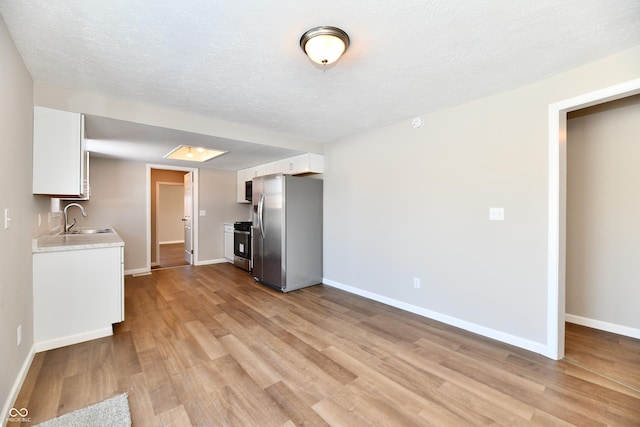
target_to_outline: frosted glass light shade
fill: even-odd
[[[348,35],[343,31],[334,27],[323,26],[311,29],[304,33],[300,40],[300,45],[310,59],[314,62],[321,65],[328,65],[336,61],[342,56],[349,46],[350,41]]]
[[[228,152],[227,151],[211,149],[206,149],[202,147],[196,147],[181,145],[162,157],[170,159],[191,161],[200,162],[205,162]]]

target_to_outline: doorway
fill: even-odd
[[[156,203],[155,216],[152,210],[152,224],[155,223],[155,239],[151,236],[155,244],[155,259],[152,255],[152,269],[173,267],[191,264],[190,260],[185,258],[184,252],[192,248],[190,242],[187,243],[184,228],[185,218],[187,214],[184,199],[184,195],[187,190],[182,182],[176,182],[156,181]],[[174,173],[178,179],[189,174],[181,171],[169,171]],[[156,170],[152,170],[152,182],[155,174]]]
[[[567,113],[592,106],[623,98],[640,93],[640,79],[635,79],[618,85],[606,88],[580,96],[549,105],[548,114],[548,162],[549,168],[548,191],[549,198],[548,205],[548,268],[547,291],[547,347],[546,356],[558,360],[563,358],[565,354],[565,348],[566,248],[566,217],[567,149],[566,145],[567,127]]]
[[[640,95],[634,95],[568,113],[567,132],[566,289],[565,361],[586,368],[597,374],[640,391],[640,326],[636,302],[640,300],[640,289],[637,285],[640,274],[640,267],[635,256],[640,240],[640,203],[635,196],[640,175],[636,160],[640,157],[640,148],[637,139],[640,129]]]
[[[198,200],[197,184],[198,180],[198,169],[184,168],[159,165],[147,165],[147,270],[194,264],[197,262],[197,236],[198,222],[192,212],[197,212]]]

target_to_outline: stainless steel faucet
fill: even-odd
[[[76,220],[74,217],[72,225],[68,223],[68,214],[67,212],[69,208],[73,206],[77,206],[81,211],[83,217],[87,217],[87,214],[83,206],[77,203],[71,203],[67,205],[66,205],[63,211],[64,215],[64,233],[68,233],[71,228],[76,224]]]

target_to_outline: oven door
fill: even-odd
[[[250,231],[246,231],[234,230],[234,255],[248,259],[252,258],[251,257],[251,235]]]

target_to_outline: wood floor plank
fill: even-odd
[[[219,339],[228,351],[247,373],[258,385],[264,389],[277,382],[283,380],[275,371],[272,367],[268,365],[233,335],[228,335]]]
[[[132,376],[124,377],[119,378],[119,389],[121,393],[127,393],[131,417],[135,422],[136,427],[141,426],[145,427],[154,425],[154,421],[155,417],[153,409],[153,404],[149,395],[150,388],[143,372]],[[105,399],[113,396],[104,396]]]
[[[293,390],[283,381],[280,381],[265,388],[273,399],[279,403],[288,416],[293,425],[308,425],[319,426],[327,425],[325,421]]]
[[[60,403],[64,378],[62,374],[61,364],[53,362],[48,358],[49,354],[43,354],[44,361],[41,369],[38,375],[32,392],[28,398],[19,396],[17,400],[24,402],[20,406],[28,409],[30,418],[32,423],[36,424],[58,416],[58,407]]]
[[[13,407],[17,409],[27,408],[29,401],[29,397],[35,393],[39,374],[45,359],[46,352],[36,353],[33,359],[22,386],[20,393],[16,399]]]
[[[640,370],[628,369],[640,363],[640,352],[638,348],[640,340],[606,332],[570,323],[566,323],[566,337],[567,349],[565,358],[583,365],[587,361],[595,371],[601,372],[608,377],[613,378],[640,391]]]
[[[128,392],[132,419],[135,426],[190,425],[202,426],[387,425],[429,426],[492,425],[581,426],[585,425],[638,426],[640,418],[640,392],[620,380],[634,381],[640,371],[640,341],[588,329],[567,327],[567,360],[557,361],[323,285],[284,294],[255,282],[249,274],[228,264],[160,269],[147,276],[125,277],[125,321],[115,326],[114,336],[36,354],[15,405],[27,408],[33,424],[55,417],[63,412]]]
[[[369,425],[383,425],[418,426],[424,424],[421,417],[414,411],[407,408],[411,405],[405,405],[401,404],[400,399],[390,399],[389,397],[394,395],[377,393],[374,385],[370,384],[365,380],[360,378],[355,381],[347,385],[343,388],[335,392],[333,397],[340,405],[345,406],[351,411],[357,412],[359,416],[366,419]],[[423,404],[420,408],[424,408]]]
[[[142,377],[145,381],[145,386],[153,386],[161,382],[166,382],[171,378],[166,368],[164,361],[160,352],[156,347],[151,349],[137,353],[140,362]]]
[[[188,264],[185,259],[185,243],[166,243],[159,245],[159,252],[157,255],[157,261],[158,265],[153,268],[164,268],[180,266]]]
[[[159,420],[162,427],[181,427],[192,424],[183,404],[168,411],[166,411],[159,415]]]
[[[271,366],[296,394],[310,406],[314,404],[343,385],[337,381],[323,370],[300,354],[288,347],[283,343],[277,346],[262,344],[252,344],[252,350]]]
[[[307,320],[296,315],[290,312],[283,312],[273,317],[273,320],[277,322],[283,328],[293,334],[308,345],[312,346],[316,350],[320,351],[334,344],[339,338],[331,332],[312,323]]]
[[[356,411],[345,408],[330,397],[329,397],[313,405],[313,408],[328,425],[335,427],[368,427],[372,425],[372,422],[360,416]]]
[[[226,383],[209,396],[213,396],[217,411],[224,416],[233,419],[237,419],[241,422],[235,425],[245,425],[250,426],[254,425],[277,426],[284,424],[289,418],[286,412],[275,399],[273,399],[267,390],[257,384],[247,371],[245,367],[236,361],[235,357],[224,357],[219,359],[220,372],[224,372]]]
[[[417,414],[425,405],[425,398],[411,391],[370,366],[352,357],[346,353],[334,347],[331,347],[323,351],[335,361],[358,376],[357,381],[361,383],[360,387],[365,390],[375,389],[379,396],[383,396],[388,400],[394,402],[396,407],[405,411]]]
[[[191,334],[198,344],[211,360],[214,360],[227,354],[228,354],[227,350],[221,342],[199,321],[186,322],[185,327]]]

